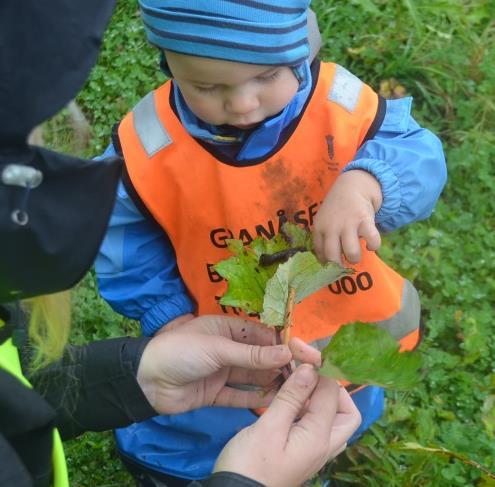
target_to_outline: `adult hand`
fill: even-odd
[[[344,255],[347,261],[352,264],[358,263],[361,258],[361,251],[360,238],[364,238],[368,250],[377,250],[381,244],[380,234],[375,225],[375,214],[379,209],[382,203],[382,196],[380,184],[373,176],[365,171],[357,170],[351,170],[340,175],[325,198],[315,218],[313,236],[314,240],[315,252],[321,262],[332,261],[341,264],[341,256]]]
[[[361,423],[360,415],[348,393],[333,380],[318,376],[311,365],[303,364],[291,375],[264,414],[252,425],[244,429],[233,438],[222,451],[214,468],[215,472],[227,471],[237,473],[259,482],[268,487],[284,487],[299,486],[322,468],[325,463],[345,449],[348,439]],[[302,418],[295,422],[300,413]],[[309,403],[303,411],[308,399]]]
[[[261,393],[255,390],[242,390],[228,385],[243,384],[263,387],[271,383],[280,373],[280,368],[288,363],[293,358],[289,347],[282,345],[274,345],[275,337],[273,331],[257,323],[239,318],[216,316],[203,316],[184,323],[179,322],[167,326],[167,331],[153,337],[144,350],[137,373],[137,380],[151,405],[159,414],[173,414],[190,410],[205,406],[224,406],[253,408],[266,407],[271,401],[276,392]],[[298,339],[295,343],[295,358],[316,363],[319,359],[319,353]]]

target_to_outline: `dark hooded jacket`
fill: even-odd
[[[102,37],[114,6],[114,0],[86,0],[82,2],[67,0],[35,1],[1,0],[0,5],[0,304],[0,341],[0,345],[11,338],[18,349],[23,366],[29,361],[25,320],[19,304],[20,299],[70,288],[87,272],[101,243],[113,205],[115,191],[122,170],[119,158],[98,162],[90,161],[28,145],[28,136],[32,129],[64,107],[81,88],[96,60]],[[25,486],[48,487],[51,482],[51,456],[54,426],[64,438],[72,438],[86,431],[100,431],[121,427],[156,415],[137,383],[136,376],[142,353],[149,339],[144,337],[106,340],[79,347],[68,347],[63,359],[28,378],[35,388],[29,389],[5,370],[0,369],[0,486]],[[236,474],[222,472],[202,482],[192,482],[198,486],[257,486],[261,485]]]

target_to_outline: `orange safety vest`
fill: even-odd
[[[273,154],[262,161],[237,168],[215,158],[186,131],[171,108],[169,100],[171,83],[167,82],[155,91],[147,95],[121,122],[118,133],[130,182],[141,201],[170,238],[176,253],[178,267],[183,280],[196,303],[198,315],[226,313],[239,315],[239,310],[221,306],[218,301],[225,291],[227,285],[212,268],[215,263],[230,256],[225,239],[238,238],[247,244],[258,235],[273,237],[285,219],[310,227],[319,205],[346,164],[354,158],[377,114],[379,98],[374,91],[342,67],[331,63],[321,63],[317,84],[303,115],[288,141]],[[363,255],[354,275],[345,277],[307,298],[294,309],[292,334],[322,348],[341,325],[357,321],[378,323],[400,341],[402,349],[414,349],[419,339],[419,299],[413,285],[388,266],[373,252],[367,251],[363,246]]]

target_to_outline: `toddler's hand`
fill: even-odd
[[[380,247],[381,241],[380,233],[376,227],[374,218],[382,203],[381,187],[376,179],[366,171],[352,170],[340,175],[324,200],[315,218],[313,236],[316,255],[323,262],[332,261],[341,264],[342,253],[350,264],[357,264],[361,258],[360,238],[364,238],[368,250],[376,250]]]

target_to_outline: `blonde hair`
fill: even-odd
[[[30,307],[30,317],[28,330],[32,355],[30,366],[31,370],[35,371],[48,365],[52,362],[61,358],[66,344],[68,340],[70,329],[70,291],[64,291],[64,292],[41,296],[25,301]]]

